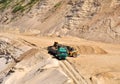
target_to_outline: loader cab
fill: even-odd
[[[56,56],[59,60],[64,59],[65,60],[68,55],[68,52],[66,47],[58,47],[58,48]]]

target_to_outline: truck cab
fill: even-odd
[[[65,60],[68,55],[68,52],[66,47],[59,47],[57,51],[56,57],[60,60],[63,59]]]

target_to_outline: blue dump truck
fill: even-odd
[[[64,60],[67,59],[65,58],[69,56],[76,57],[77,57],[77,51],[73,48],[72,47],[59,44],[57,43],[59,42],[54,42],[54,45],[52,46],[50,46],[46,49],[48,49],[48,53],[54,56],[60,60]]]

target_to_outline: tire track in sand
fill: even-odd
[[[68,76],[72,79],[73,79],[74,84],[88,84],[86,80],[83,78],[81,74],[77,72],[71,64],[66,60],[61,60],[63,61],[59,61],[61,67]]]

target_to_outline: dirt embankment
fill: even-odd
[[[82,38],[99,41],[105,42],[118,43],[120,42],[120,32],[119,17],[120,1],[116,0],[40,0],[42,1],[37,0],[31,1],[33,0],[28,1],[24,1],[20,0],[21,1],[12,0],[14,1],[7,0],[4,2],[0,2],[1,7],[0,14],[0,21],[1,27],[0,25],[1,31],[10,30],[16,30],[21,33],[26,32],[29,34],[49,35],[62,36],[67,35],[76,36]],[[20,5],[15,5],[18,4]],[[4,26],[7,25],[9,26]]]
[[[63,30],[66,30],[65,34],[72,35],[87,39],[101,41],[106,42],[119,43],[120,41],[120,33],[119,16],[120,2],[117,0],[88,0],[80,1],[82,0],[78,0],[73,4],[71,4],[73,8],[71,8],[71,10],[66,18],[67,20],[64,25]]]

